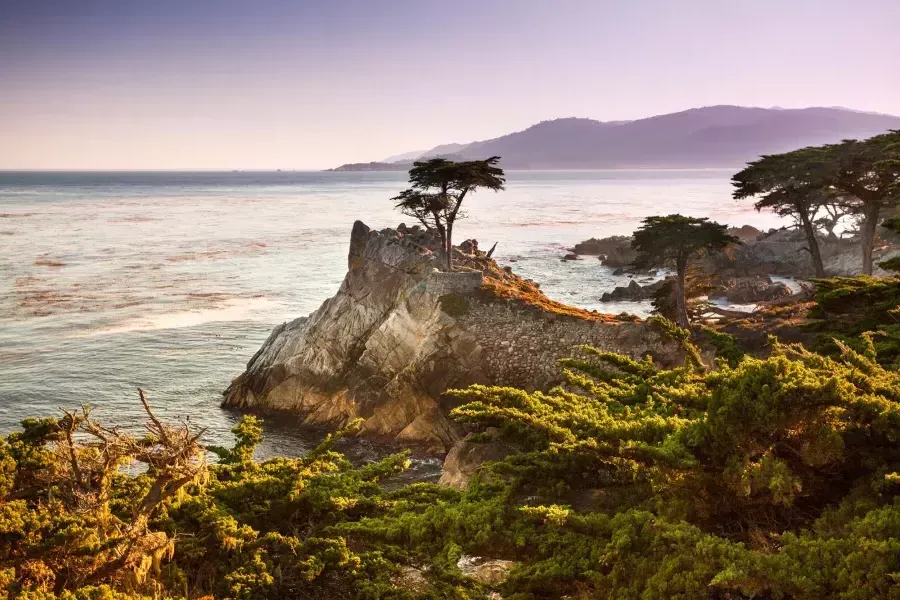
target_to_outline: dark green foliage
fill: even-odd
[[[895,368],[900,366],[900,277],[876,278],[862,276],[857,278],[841,277],[816,280],[816,303],[809,316],[816,319],[807,326],[820,334],[812,349],[826,354],[835,355],[841,351],[835,339],[865,353],[871,343],[881,364]],[[862,337],[865,332],[873,332],[872,336]]]
[[[704,326],[698,331],[698,336],[707,340],[716,349],[716,358],[723,360],[731,367],[736,367],[741,360],[746,356],[746,352],[740,346],[732,335]]]
[[[777,346],[767,360],[744,358],[735,369],[724,365],[716,372],[704,373],[689,368],[655,372],[652,365],[597,351],[563,362],[567,386],[546,394],[477,386],[457,393],[466,403],[455,412],[465,422],[496,427],[522,446],[522,453],[493,467],[508,480],[513,497],[536,498],[546,506],[520,508],[540,529],[524,533],[523,546],[536,549],[506,583],[506,592],[549,598],[580,591],[591,597],[614,598],[889,598],[899,594],[893,577],[900,562],[900,507],[895,500],[900,452],[900,377],[846,347],[840,360],[822,357],[795,346]],[[625,487],[631,492],[593,512],[581,513],[559,504],[593,487],[609,492]]]
[[[633,233],[632,246],[639,254],[636,263],[637,267],[662,266],[673,266],[676,270],[674,295],[676,307],[675,312],[675,320],[680,327],[688,328],[690,323],[687,310],[686,279],[690,259],[721,251],[732,244],[741,244],[739,239],[727,233],[727,227],[704,218],[693,218],[675,214],[666,216],[654,216],[644,219],[642,226]]]
[[[251,460],[261,433],[257,419],[247,418],[233,430],[237,441],[231,449],[213,449],[221,459],[153,507],[141,536],[130,555],[143,558],[93,580],[86,578],[149,493],[173,457],[138,475],[98,470],[98,446],[71,444],[66,432],[89,420],[73,414],[59,420],[31,420],[0,442],[0,589],[15,598],[125,600],[144,598],[485,598],[492,588],[464,576],[456,564],[464,554],[509,560],[516,565],[494,589],[510,600],[585,598],[642,600],[687,599],[778,599],[791,600],[900,598],[900,375],[877,364],[871,344],[858,352],[840,343],[834,358],[775,342],[767,359],[742,356],[729,336],[702,329],[724,359],[712,373],[703,369],[688,330],[654,317],[656,331],[683,344],[689,359],[684,367],[659,371],[650,359],[639,360],[585,346],[560,363],[564,384],[552,390],[531,392],[505,387],[476,386],[450,392],[462,402],[453,415],[478,430],[493,428],[483,442],[499,441],[517,448],[506,460],[487,464],[464,492],[422,482],[387,491],[380,482],[408,465],[405,453],[357,468],[333,450],[333,437],[301,459]],[[823,287],[824,308],[861,301],[860,293],[887,303],[888,288],[868,289],[876,283],[852,280]],[[83,472],[109,475],[106,498],[89,484],[77,495],[69,450],[74,447]],[[145,443],[161,452],[175,442],[173,432],[168,443],[148,439],[128,448],[138,457]]]
[[[436,230],[440,236],[446,259],[446,271],[452,271],[452,234],[456,219],[463,216],[460,212],[465,197],[481,188],[497,191],[504,189],[505,177],[503,170],[496,166],[501,157],[494,156],[484,160],[456,162],[442,158],[435,158],[424,161],[417,161],[409,172],[409,182],[411,187],[392,199],[403,214],[415,218],[430,230]]]

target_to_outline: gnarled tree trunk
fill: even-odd
[[[876,202],[866,202],[864,210],[864,221],[861,227],[862,273],[866,275],[872,275],[873,271],[873,260],[874,240],[878,223],[880,208],[880,203]]]
[[[453,222],[449,221],[447,225],[446,237],[445,244],[446,264],[446,268],[448,272],[452,271],[452,252],[453,248],[452,243],[452,234]]]
[[[814,228],[809,218],[809,216],[805,211],[801,211],[800,214],[801,225],[806,236],[809,250],[813,264],[815,276],[819,278],[824,278],[825,274],[824,267]]]
[[[676,265],[677,273],[675,283],[675,295],[677,324],[684,328],[689,328],[690,324],[687,312],[686,299],[686,276],[687,260],[679,260]]]

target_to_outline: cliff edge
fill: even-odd
[[[352,228],[347,275],[336,294],[312,314],[278,326],[224,393],[223,405],[266,412],[287,411],[300,414],[308,425],[339,426],[358,417],[365,421],[361,433],[424,445],[434,450],[446,450],[461,437],[461,429],[447,417],[453,401],[442,394],[445,390],[480,383],[543,389],[558,381],[557,359],[568,355],[573,345],[588,344],[638,357],[650,354],[663,366],[681,362],[682,356],[678,343],[665,339],[646,323],[583,310],[557,303],[545,297],[534,283],[501,268],[470,240],[454,249],[455,272],[439,272],[438,239],[418,227],[374,231],[358,220]]]

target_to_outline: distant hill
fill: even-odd
[[[763,154],[781,152],[804,146],[835,142],[849,138],[863,138],[900,128],[900,117],[856,111],[844,108],[766,109],[723,105],[699,108],[632,121],[603,122],[584,118],[565,118],[542,122],[524,130],[492,139],[464,144],[445,144],[424,152],[415,158],[454,154],[454,158],[473,159],[498,155],[502,157],[502,167],[509,169],[689,168],[708,167],[736,167]],[[344,165],[335,170],[405,170],[414,158],[404,158],[401,162],[363,163],[361,168],[351,165]]]

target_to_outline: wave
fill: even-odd
[[[225,301],[222,306],[215,308],[176,311],[145,317],[136,317],[117,325],[98,328],[86,333],[80,333],[73,337],[91,337],[111,335],[140,331],[150,331],[185,328],[216,322],[226,322],[255,320],[259,317],[258,312],[267,311],[279,304],[267,298],[261,297],[245,299],[233,299]]]

